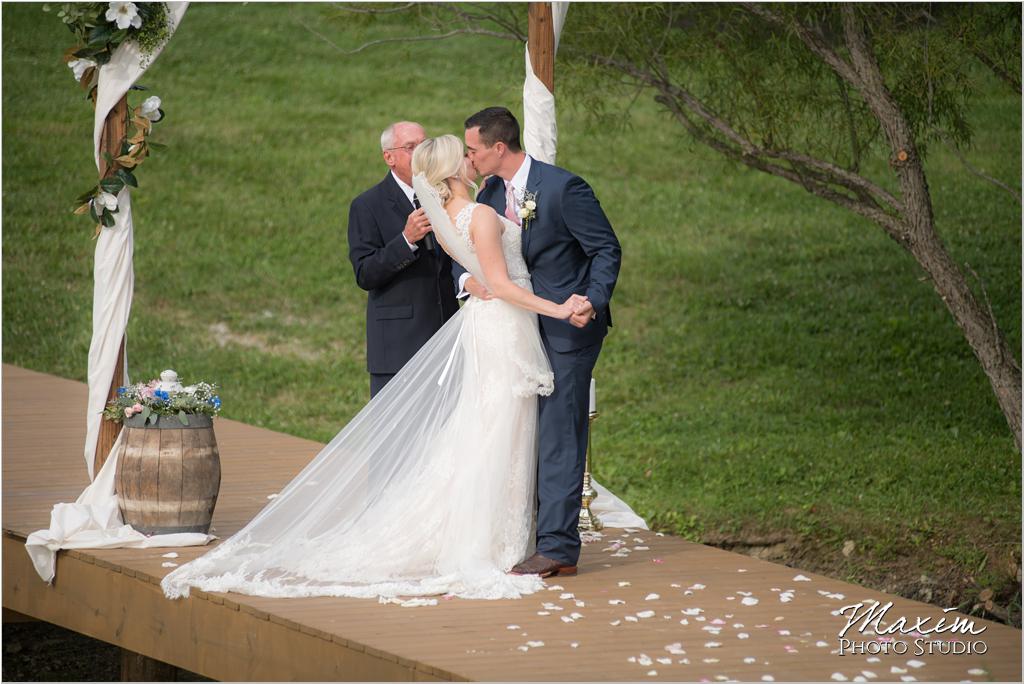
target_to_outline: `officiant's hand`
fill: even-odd
[[[574,311],[569,321],[574,327],[582,328],[589,324],[596,317],[596,313],[593,308],[592,304],[587,300],[578,306]]]
[[[485,301],[493,299],[492,293],[481,283],[475,278],[475,277],[471,276],[464,283],[463,288],[472,296]]]
[[[415,243],[421,240],[427,233],[431,232],[432,227],[423,207],[413,211],[408,218],[403,233],[406,239],[410,243]]]

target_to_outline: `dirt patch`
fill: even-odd
[[[1007,552],[1005,547],[979,545],[988,559],[999,559],[990,564],[986,563],[978,572],[926,550],[925,555],[908,548],[894,558],[879,559],[849,543],[838,548],[798,536],[708,533],[701,539],[702,543],[756,558],[831,577],[887,593],[945,608],[954,607],[964,613],[1021,628],[1021,560],[1019,547],[1013,552]]]

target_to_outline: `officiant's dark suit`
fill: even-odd
[[[349,257],[353,267],[357,284],[368,293],[366,317],[367,352],[367,369],[371,377],[371,397],[376,395],[401,368],[459,308],[454,289],[451,260],[430,234],[411,244],[402,232],[416,207],[395,177],[402,172],[411,173],[411,148],[397,147],[390,158],[399,160],[382,181],[353,200],[350,207],[348,227]]]

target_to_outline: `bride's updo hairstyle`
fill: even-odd
[[[426,139],[416,147],[412,157],[412,171],[414,175],[423,173],[428,183],[437,191],[442,203],[447,203],[452,195],[447,179],[459,180],[475,191],[476,186],[465,172],[463,142],[454,135],[448,134],[438,137]]]

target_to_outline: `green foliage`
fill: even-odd
[[[635,79],[624,78],[622,70],[600,63],[595,57],[627,62],[691,93],[753,144],[776,150],[798,150],[857,169],[863,154],[885,153],[880,127],[864,101],[792,32],[767,23],[738,4],[694,3],[580,3],[569,13],[558,66],[572,65],[573,76],[564,81],[585,107],[603,120],[609,118],[605,89],[636,90]],[[1020,7],[996,3],[973,5],[931,6],[934,17],[920,5],[864,3],[853,6],[866,26],[886,83],[906,116],[924,156],[929,141],[947,139],[962,147],[970,142],[971,130],[965,113],[977,84],[971,79],[972,51],[986,50],[1019,77]],[[769,7],[791,24],[805,25],[846,60],[841,13],[837,4],[784,4]],[[699,123],[707,132],[716,133],[706,122]],[[984,32],[998,23],[999,31]]]
[[[141,25],[137,28],[133,26],[120,30],[115,23],[107,19],[106,14],[110,7],[110,2],[88,3],[62,3],[57,13],[58,18],[75,35],[77,44],[73,53],[75,57],[90,59],[101,65],[108,63],[119,44],[127,40],[134,40],[146,58],[167,40],[170,34],[169,16],[166,2],[144,2],[134,3]],[[47,12],[51,11],[49,4],[43,4],[42,9]]]

